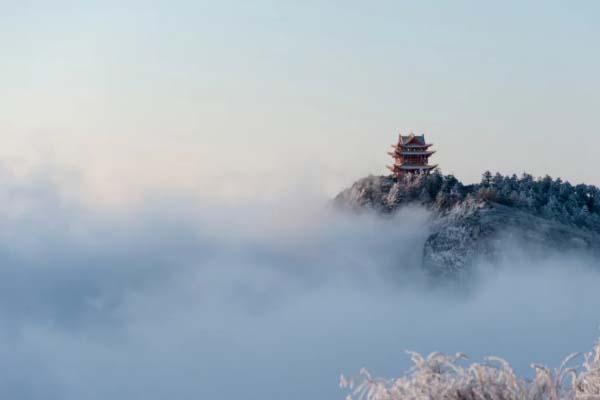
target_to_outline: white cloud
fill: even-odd
[[[533,264],[526,256],[514,256],[502,269],[486,272],[466,287],[430,288],[417,267],[427,228],[427,213],[418,209],[406,209],[390,221],[370,214],[358,216],[338,214],[317,203],[301,198],[277,205],[248,205],[204,206],[183,197],[155,198],[127,211],[93,208],[60,198],[60,186],[47,180],[15,180],[6,175],[0,185],[4,210],[27,203],[18,213],[3,214],[0,232],[0,320],[2,336],[0,396],[17,399],[52,398],[68,399],[191,398],[332,398],[343,395],[337,387],[337,375],[368,366],[378,375],[397,376],[407,365],[403,350],[466,352],[476,357],[494,353],[505,357],[524,372],[532,361],[554,365],[568,352],[588,349],[597,334],[600,303],[596,294],[600,276],[583,258],[550,256]]]

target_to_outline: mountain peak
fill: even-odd
[[[547,249],[563,251],[583,251],[597,256],[600,251],[600,189],[591,185],[574,185],[547,176],[535,179],[529,174],[506,176],[485,171],[479,184],[465,185],[452,175],[443,175],[437,170],[430,174],[409,174],[400,179],[393,176],[369,176],[360,180],[336,196],[334,203],[339,207],[357,211],[371,209],[383,214],[392,214],[400,208],[410,204],[421,205],[432,212],[432,224],[430,235],[423,247],[423,266],[433,275],[456,275],[467,271],[476,259],[492,260],[501,254],[503,239],[509,238],[535,251],[543,252]]]

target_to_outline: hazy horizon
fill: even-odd
[[[541,1],[488,4],[473,1],[416,3],[383,1],[368,5],[358,2],[284,2],[263,0],[250,4],[234,1],[213,2],[167,1],[88,2],[61,0],[50,3],[39,1],[3,2],[1,43],[4,51],[0,82],[4,95],[0,102],[0,160],[20,171],[47,165],[70,171],[96,200],[123,201],[149,190],[188,190],[223,198],[251,197],[260,192],[280,193],[298,179],[330,196],[365,174],[384,174],[389,145],[395,141],[399,131],[425,133],[438,151],[433,160],[446,172],[468,182],[476,181],[483,170],[561,177],[576,183],[600,184],[594,165],[596,149],[600,146],[598,106],[600,55],[594,50],[600,37],[600,27],[595,23],[600,7],[596,1],[568,3]]]

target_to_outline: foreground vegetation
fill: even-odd
[[[433,353],[426,358],[416,353],[410,353],[413,366],[407,375],[398,379],[386,380],[372,377],[367,370],[362,370],[358,377],[350,379],[341,378],[341,387],[351,392],[346,400],[572,400],[600,400],[600,341],[592,352],[584,355],[573,354],[566,358],[560,367],[553,371],[543,366],[533,364],[536,376],[530,380],[518,377],[506,361],[496,357],[489,357],[484,364],[474,363],[463,367],[463,360],[467,358],[462,354],[450,356],[439,353]],[[584,361],[574,367],[570,366],[579,356]]]

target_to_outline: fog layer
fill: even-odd
[[[422,246],[427,236],[429,214],[418,208],[405,208],[392,218],[341,214],[332,210],[324,199],[298,199],[266,205],[206,205],[183,197],[153,198],[129,210],[91,209],[61,196],[61,188],[42,178],[20,181],[5,175],[0,184],[2,203],[0,231],[0,367],[0,397],[15,399],[238,399],[331,399],[345,396],[337,386],[339,373],[352,374],[365,365],[378,375],[397,376],[409,365],[403,350],[464,352],[476,358],[491,354],[502,356],[525,374],[531,361],[556,365],[568,352],[588,350],[597,336],[600,319],[600,276],[593,261],[574,255],[558,255],[549,249],[543,258],[530,259],[523,244],[507,244],[500,265],[480,265],[472,281],[439,287],[424,279],[419,268]]]

